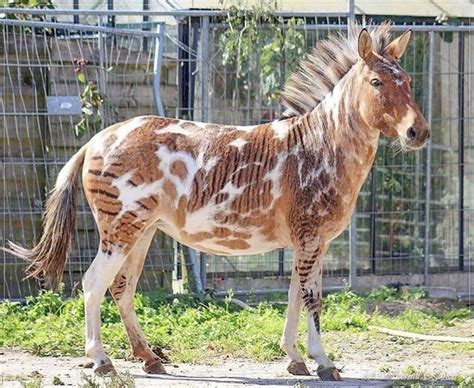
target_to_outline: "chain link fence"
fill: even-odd
[[[221,38],[227,28],[225,14],[215,11],[140,12],[108,11],[6,10],[4,19],[0,20],[0,105],[2,120],[0,149],[2,185],[0,212],[0,246],[10,239],[30,247],[40,234],[42,206],[59,170],[69,157],[99,129],[128,118],[145,114],[157,114],[200,121],[245,125],[271,121],[280,116],[281,108],[271,89],[280,88],[291,69],[294,53],[283,50],[278,66],[273,66],[271,83],[262,77],[262,49],[273,40],[269,33],[258,43],[243,72],[235,64],[223,61],[225,50]],[[413,78],[413,93],[434,131],[429,147],[415,153],[395,154],[386,139],[382,139],[372,172],[361,193],[351,227],[333,242],[325,261],[325,284],[334,287],[343,286],[345,278],[353,288],[392,283],[454,286],[465,290],[473,264],[474,149],[473,128],[473,65],[474,31],[471,25],[448,26],[413,25],[414,35],[401,64]],[[201,254],[197,256],[198,267],[186,272],[187,255],[177,255],[175,243],[162,234],[157,234],[149,254],[139,286],[143,292],[163,287],[169,290],[189,272],[198,273],[204,287],[223,292],[229,288],[243,292],[254,290],[282,290],[286,288],[292,265],[292,251],[284,250],[256,256],[222,257]],[[67,265],[64,280],[67,294],[80,288],[80,279],[95,255],[99,242],[93,218],[82,196],[79,202],[76,244]],[[346,33],[349,14],[319,15],[278,14],[283,32],[298,34],[304,52],[332,32]],[[40,286],[35,280],[23,281],[25,263],[1,251],[0,298],[21,298],[36,293]],[[82,109],[87,101],[93,101],[95,91],[104,99],[93,114],[84,116]],[[77,126],[84,118],[86,125],[83,136],[77,137]],[[395,35],[408,26],[394,26]]]

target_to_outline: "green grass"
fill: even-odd
[[[264,302],[254,308],[243,310],[227,301],[219,301],[187,294],[169,301],[163,294],[138,294],[135,301],[140,322],[151,345],[169,349],[171,359],[176,362],[209,362],[213,355],[228,355],[266,361],[282,357],[279,342],[284,323],[286,309],[284,305]],[[23,305],[6,301],[0,304],[0,320],[3,326],[0,332],[0,346],[13,346],[27,349],[38,355],[82,355],[84,343],[84,302],[82,296],[75,299],[64,300],[57,294],[47,290],[37,297],[28,298],[27,303]],[[376,310],[372,313],[367,312],[367,305],[389,301],[407,301],[424,297],[421,291],[399,293],[393,289],[382,288],[361,296],[349,291],[334,293],[325,297],[322,327],[324,331],[367,331],[371,325],[418,332],[430,332],[450,325],[454,322],[472,317],[472,311],[466,308],[451,309],[442,314],[438,312],[425,312],[408,307],[405,311],[395,316],[385,315]],[[111,300],[104,300],[102,307],[102,333],[109,352],[113,357],[123,358],[130,354],[128,342],[117,308]],[[305,325],[306,319],[302,319],[302,337],[306,330]]]

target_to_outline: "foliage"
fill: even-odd
[[[0,5],[1,7],[16,8],[23,8],[46,9],[53,9],[54,7],[52,0],[1,0]],[[40,15],[16,14],[7,14],[0,11],[0,19],[18,19],[22,20],[31,19],[37,19],[41,20],[44,18]]]
[[[236,74],[233,101],[235,106],[243,98],[253,101],[258,100],[263,97],[264,103],[269,106],[278,101],[280,91],[287,75],[292,72],[303,55],[304,41],[304,35],[295,28],[303,23],[302,19],[291,18],[286,20],[272,16],[277,5],[270,2],[264,2],[249,6],[240,1],[226,9],[228,26],[220,36],[219,43],[222,50],[223,64],[232,67]]]
[[[461,387],[473,387],[474,385],[474,375],[468,376],[457,375],[454,380],[456,386]]]
[[[76,137],[80,138],[86,133],[90,131],[94,132],[101,129],[102,119],[101,111],[100,110],[104,102],[104,100],[99,90],[97,83],[89,80],[86,69],[88,61],[81,59],[75,59],[74,62],[76,66],[74,70],[75,70],[77,80],[82,86],[84,88],[81,94],[82,118],[80,122],[75,125],[75,131]]]
[[[286,309],[281,305],[273,305],[267,302],[250,309],[242,310],[230,302],[231,294],[223,302],[201,296],[187,295],[170,299],[161,293],[138,294],[135,299],[136,310],[141,324],[152,347],[168,348],[170,358],[176,362],[205,362],[213,356],[230,354],[236,357],[243,357],[261,361],[275,359],[283,355],[279,348],[279,342],[284,324]],[[37,297],[28,298],[24,305],[6,301],[0,303],[0,319],[4,325],[0,335],[0,346],[15,346],[25,348],[38,355],[83,355],[84,301],[82,295],[75,299],[64,300],[56,293],[47,290]],[[443,314],[418,311],[409,307],[397,316],[388,316],[376,311],[368,314],[366,304],[384,300],[396,300],[403,303],[402,294],[388,288],[364,295],[357,295],[349,290],[327,295],[321,321],[323,331],[367,331],[371,325],[421,332],[435,330],[451,325],[456,321],[471,318],[472,312],[468,309],[452,309]],[[109,347],[109,353],[114,357],[127,357],[130,353],[127,339],[116,304],[107,299],[101,306],[103,340]]]

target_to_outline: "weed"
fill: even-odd
[[[375,289],[370,292],[366,295],[366,298],[370,301],[388,301],[397,299],[398,294],[397,289],[384,286]]]
[[[139,320],[152,347],[171,349],[169,355],[172,362],[203,362],[214,356],[230,355],[262,361],[273,360],[284,355],[278,346],[285,319],[286,306],[264,302],[251,309],[242,310],[230,302],[232,295],[231,291],[224,301],[215,300],[211,296],[189,294],[176,296],[171,300],[163,293],[155,292],[148,294],[137,294],[135,304]],[[83,330],[78,328],[84,327],[84,300],[81,294],[75,299],[64,300],[56,293],[46,291],[37,296],[28,298],[26,305],[5,301],[0,303],[0,319],[2,326],[0,333],[0,346],[14,346],[30,350],[36,355],[68,355],[73,356],[82,355],[84,343]],[[362,296],[348,290],[326,296],[321,322],[323,331],[367,331],[371,325],[418,332],[430,332],[472,317],[470,309],[455,309],[444,312],[425,312],[408,308],[397,315],[386,315],[378,311],[369,314],[367,306],[375,301],[394,300],[403,297],[396,290],[384,287]],[[116,305],[110,300],[103,300],[101,311],[103,340],[109,347],[108,351],[113,358],[125,358],[130,352],[127,337]],[[451,346],[454,352],[458,348],[464,352],[469,352],[471,344],[458,344]],[[299,350],[305,352],[301,340],[297,345]],[[339,353],[333,352],[333,357],[338,359]],[[303,323],[302,332],[308,330]]]
[[[54,376],[52,381],[53,385],[65,385],[65,383],[63,382],[59,376]]]
[[[457,375],[456,377],[455,375],[454,381],[455,385],[459,387],[465,388],[474,386],[474,375],[468,376]]]
[[[0,382],[9,381],[18,381],[21,385],[24,388],[42,388],[44,384],[43,382],[44,376],[39,373],[40,372],[35,371],[30,374],[31,375],[25,376],[1,376],[1,378]]]
[[[81,374],[81,381],[78,386],[81,388],[135,388],[135,383],[133,377],[129,372],[124,373],[120,373],[105,377],[102,378],[94,376],[88,375],[84,373]]]
[[[79,388],[100,388],[100,383],[96,381],[95,377],[90,375],[86,375],[86,374],[82,372],[81,375],[81,381],[78,385]]]
[[[406,366],[403,370],[403,373],[407,375],[413,375],[417,373],[415,372],[417,372],[415,367],[411,365]]]

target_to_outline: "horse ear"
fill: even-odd
[[[358,39],[358,48],[359,56],[365,61],[367,61],[373,55],[372,46],[372,39],[368,31],[364,28],[360,33]]]
[[[412,30],[406,30],[401,36],[394,40],[385,48],[384,53],[385,53],[391,56],[397,60],[401,58],[404,53],[405,52],[410,40],[411,36]]]

